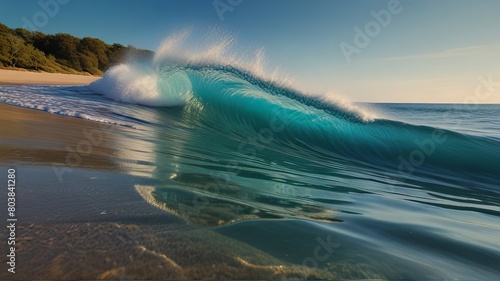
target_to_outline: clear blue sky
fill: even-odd
[[[314,92],[332,92],[345,96],[354,101],[401,102],[460,102],[473,100],[477,88],[481,87],[476,98],[480,103],[500,103],[500,1],[494,0],[475,1],[471,0],[425,0],[419,1],[403,0],[395,7],[397,0],[317,0],[215,0],[231,7],[224,12],[222,22],[213,0],[145,0],[141,1],[121,0],[71,0],[65,5],[60,4],[58,13],[48,16],[47,24],[37,29],[45,33],[67,33],[80,37],[90,36],[100,38],[109,43],[117,43],[155,50],[166,36],[189,26],[201,34],[212,27],[220,27],[234,35],[240,47],[245,50],[263,47],[271,68],[279,66],[281,71],[289,74],[300,84]],[[0,22],[14,28],[24,26],[23,17],[34,23],[34,16],[44,9],[38,2],[45,3],[64,0],[0,0]],[[388,11],[392,18],[377,30],[373,29],[369,44],[355,45],[356,26],[363,30],[375,19],[371,11],[378,12],[382,10]],[[344,43],[358,49],[347,60],[340,44]],[[482,87],[477,77],[483,77],[487,80],[489,75],[494,82]],[[192,44],[197,43],[196,35]]]

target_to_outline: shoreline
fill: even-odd
[[[333,275],[321,269],[315,270],[287,263],[248,244],[218,233],[214,229],[198,226],[177,215],[159,208],[146,201],[136,190],[137,185],[148,186],[150,181],[129,171],[120,159],[121,143],[130,141],[126,133],[127,128],[108,126],[85,120],[51,114],[47,112],[0,103],[0,120],[5,126],[0,127],[0,134],[6,137],[0,138],[0,171],[15,168],[18,181],[15,193],[20,202],[16,208],[16,217],[18,217],[16,243],[16,276],[6,271],[0,272],[0,278],[17,280],[36,279],[92,280],[99,279],[138,280],[153,279],[187,279],[191,280],[208,279],[281,279],[285,276],[296,276],[300,279],[332,279]],[[85,132],[94,132],[102,141],[76,163],[68,162],[68,146],[73,148],[86,138]],[[7,264],[7,248],[3,248],[4,255],[0,262]],[[1,192],[0,201],[7,202],[7,192]],[[7,239],[4,233],[0,238]]]
[[[18,70],[12,70],[0,69],[0,85],[87,85],[102,77],[98,76],[90,76],[70,74],[53,73],[39,72],[34,72]]]

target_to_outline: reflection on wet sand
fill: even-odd
[[[82,168],[101,171],[111,171],[146,177],[150,177],[153,170],[154,157],[150,143],[135,137],[136,132],[130,128],[120,126],[97,123],[69,117],[62,117],[41,111],[25,109],[8,105],[0,104],[0,118],[3,124],[0,128],[0,159],[1,163],[23,164],[27,162],[31,165],[52,166],[55,171],[54,175],[59,177],[75,168]]]
[[[64,118],[41,111],[24,109],[8,105],[0,104],[0,120],[2,120],[0,147],[1,151],[0,158],[1,163],[26,163],[43,166],[52,165],[70,168],[86,168],[98,170],[119,171],[120,167],[112,158],[118,151],[114,148],[117,141],[116,131],[122,130],[120,127],[113,127],[74,118]]]
[[[0,162],[3,168],[16,167],[20,179],[18,192],[19,204],[18,210],[19,222],[17,237],[17,274],[13,276],[6,271],[0,272],[0,279],[207,279],[280,279],[284,276],[296,276],[301,279],[312,278],[333,278],[329,272],[290,265],[255,248],[217,233],[207,228],[196,226],[181,218],[154,207],[142,199],[134,189],[134,185],[146,185],[158,163],[147,142],[133,135],[137,133],[131,129],[105,126],[72,118],[55,116],[44,112],[0,105],[0,135]],[[91,141],[84,132],[94,132],[99,144],[86,149],[78,146],[84,140]],[[57,175],[54,171],[54,162],[57,169],[71,168],[71,172],[63,173],[61,182],[57,182]],[[81,160],[72,159],[70,146],[75,148],[76,153],[81,154]],[[0,200],[4,201],[6,194],[1,192]],[[4,254],[0,262],[5,263],[7,258]],[[100,136],[97,132],[102,132],[102,141]]]

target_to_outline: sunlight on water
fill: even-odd
[[[104,162],[107,168],[148,180],[149,185],[136,185],[135,190],[151,205],[175,214],[192,223],[213,228],[217,232],[250,245],[287,263],[317,268],[343,278],[493,278],[499,274],[500,251],[497,234],[500,229],[499,177],[500,173],[500,123],[495,113],[500,109],[498,105],[485,105],[463,117],[465,112],[453,105],[353,105],[338,98],[306,94],[267,78],[261,73],[243,68],[241,62],[229,65],[215,63],[230,43],[225,42],[193,61],[172,61],[165,58],[184,41],[183,36],[167,43],[153,62],[118,66],[107,72],[104,78],[89,87],[21,86],[0,86],[0,102],[98,122],[120,128],[107,136],[112,140]],[[329,262],[311,258],[318,247],[325,247]],[[442,120],[443,111],[456,119]]]

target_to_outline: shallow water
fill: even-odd
[[[218,69],[209,71],[194,69],[198,79],[184,106],[153,107],[124,103],[108,99],[89,86],[0,86],[0,102],[120,126],[125,137],[113,140],[113,157],[119,171],[147,180],[154,189],[155,204],[196,224],[210,227],[215,231],[253,246],[285,262],[313,268],[323,268],[342,278],[465,278],[488,279],[500,277],[500,242],[498,235],[500,228],[500,118],[495,113],[500,110],[499,105],[481,105],[474,107],[465,105],[379,104],[358,105],[355,110],[301,96],[290,90],[230,71],[214,87],[212,75],[222,75]]]

